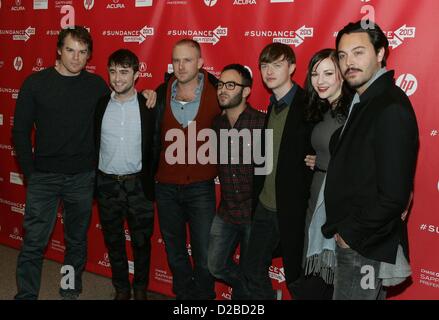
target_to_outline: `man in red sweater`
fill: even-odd
[[[207,261],[209,234],[215,211],[215,186],[214,179],[217,175],[216,164],[201,164],[191,152],[190,144],[196,144],[197,149],[204,141],[189,141],[191,131],[196,133],[211,126],[214,118],[220,111],[216,96],[216,78],[201,69],[203,62],[200,45],[192,39],[182,39],[175,44],[172,53],[173,75],[157,88],[157,121],[155,137],[157,169],[156,180],[156,196],[160,228],[165,244],[169,263],[173,276],[173,289],[177,299],[215,299],[214,280],[208,270]],[[173,162],[165,151],[174,142],[165,137],[171,130],[176,130],[184,135],[184,161]],[[187,245],[186,223],[189,224],[192,264],[189,257]]]

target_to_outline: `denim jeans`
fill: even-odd
[[[241,266],[246,254],[250,236],[250,224],[235,224],[226,222],[220,216],[216,215],[213,221],[210,233],[208,256],[208,266],[210,271],[213,276],[224,281],[233,288],[232,299],[237,300],[248,299],[248,294]],[[240,249],[239,265],[235,263],[233,256],[239,243]]]
[[[57,217],[57,211],[58,205],[62,200],[63,206],[64,235],[66,250],[64,260],[64,265],[69,265],[73,267],[75,278],[73,289],[60,289],[60,295],[79,294],[82,290],[82,274],[85,266],[87,255],[87,232],[90,220],[93,196],[95,171],[85,173],[69,174],[35,172],[30,176],[27,187],[26,206],[23,227],[25,232],[21,251],[18,257],[16,273],[18,292],[14,298],[19,299],[37,299],[39,293],[44,250],[52,233]]]
[[[215,215],[215,186],[212,180],[184,185],[156,183],[156,196],[158,211],[159,225],[165,244],[169,266],[173,275],[173,291],[178,299],[215,299],[214,280],[209,271],[207,262],[209,237],[212,221]],[[188,252],[186,223],[188,223],[190,236],[191,254],[193,261],[193,267]]]
[[[249,298],[259,300],[272,300],[276,298],[276,294],[272,286],[271,279],[269,276],[269,268],[271,265],[274,251],[278,247],[280,238],[279,233],[278,220],[277,213],[267,210],[258,202],[252,223],[249,242],[247,252],[244,258],[243,267],[245,277],[248,289],[251,295]]]
[[[97,183],[99,215],[105,242],[108,251],[112,272],[112,282],[117,292],[131,292],[131,285],[129,281],[129,273],[124,224],[126,219],[129,229],[134,262],[134,277],[132,286],[134,290],[138,290],[145,291],[148,286],[149,280],[151,245],[151,237],[153,230],[154,219],[153,216],[153,203],[146,198],[141,183],[140,176],[130,179],[119,181],[107,176],[98,173]]]
[[[378,278],[380,262],[364,257],[357,252],[350,248],[342,248],[338,246],[336,248],[336,255],[337,265],[335,269],[334,280],[334,289],[333,300],[385,300],[386,293],[382,285],[382,280]]]

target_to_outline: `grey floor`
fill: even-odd
[[[0,300],[12,300],[16,292],[15,273],[16,262],[19,251],[6,246],[0,245]],[[111,279],[93,273],[85,272],[83,275],[83,292],[80,297],[81,300],[111,300],[114,296],[114,290],[111,283]],[[45,259],[44,261],[39,299],[44,300],[59,300],[58,290],[61,277],[60,270],[61,266],[59,263]],[[171,298],[156,293],[148,292],[148,298],[151,300],[167,300]]]

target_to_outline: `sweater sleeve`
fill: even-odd
[[[34,124],[35,108],[35,104],[32,95],[32,81],[28,78],[21,87],[18,97],[15,110],[14,119],[14,125],[12,131],[12,135],[16,153],[20,166],[27,179],[34,170],[34,166],[32,150],[31,133]]]

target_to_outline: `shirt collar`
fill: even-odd
[[[295,94],[297,91],[297,86],[294,82],[293,85],[290,89],[283,97],[278,100],[276,98],[274,94],[270,96],[270,103],[275,106],[276,111],[279,112],[292,104]]]
[[[114,102],[121,104],[130,103],[136,100],[137,98],[137,91],[128,99],[122,102],[116,99],[115,96],[116,95],[115,91],[112,91],[111,96],[111,100]]]

